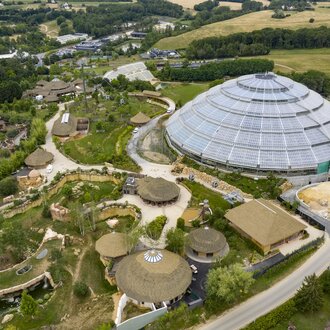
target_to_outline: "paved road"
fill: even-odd
[[[310,258],[299,268],[290,275],[267,290],[255,296],[243,303],[225,313],[215,320],[211,321],[199,328],[202,330],[233,330],[240,329],[252,322],[259,317],[267,313],[282,304],[293,296],[304,280],[305,276],[315,273],[318,275],[330,267],[330,240],[327,233],[324,245]]]

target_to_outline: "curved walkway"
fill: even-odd
[[[60,117],[62,113],[65,109],[65,105],[73,102],[72,101],[65,103],[59,104],[59,110],[46,124],[47,133],[46,138],[46,143],[42,147],[54,155],[54,159],[52,165],[54,170],[50,173],[46,173],[46,169],[41,169],[39,172],[47,178],[48,182],[53,179],[57,172],[64,172],[67,170],[73,170],[78,168],[87,169],[85,170],[92,169],[102,169],[103,166],[97,165],[99,166],[89,166],[78,164],[68,158],[58,150],[53,140],[52,134],[51,132],[54,122]]]

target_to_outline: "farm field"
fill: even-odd
[[[321,71],[325,73],[330,74],[329,58],[330,58],[330,48],[325,48],[321,49],[306,49],[284,50],[273,50],[269,55],[252,57],[253,58],[263,58],[275,61],[275,66],[274,71],[280,71],[285,73],[293,71],[302,72],[310,70],[316,70]]]
[[[248,14],[228,20],[203,26],[201,28],[173,37],[165,38],[159,41],[155,45],[156,48],[165,49],[182,49],[187,47],[189,43],[195,40],[207,37],[226,35],[241,32],[247,32],[255,30],[259,30],[267,27],[276,28],[285,28],[296,29],[306,27],[330,26],[330,22],[329,18],[330,12],[330,8],[318,8],[314,11],[292,12],[290,17],[283,19],[275,19],[271,18],[273,11],[261,11]],[[309,23],[309,18],[314,18],[315,20],[314,24]]]

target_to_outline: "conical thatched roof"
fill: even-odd
[[[137,124],[139,125],[148,123],[150,121],[150,117],[149,117],[143,113],[141,112],[140,112],[134,116],[130,119],[130,122],[133,124]]]
[[[52,153],[46,151],[40,148],[38,148],[25,159],[25,164],[29,167],[40,167],[45,166],[52,161],[54,157]]]
[[[141,302],[151,302],[156,303],[164,301],[169,301],[179,296],[184,293],[191,283],[192,277],[192,272],[187,262],[180,256],[166,250],[157,251],[153,250],[149,251],[145,251],[133,254],[126,257],[119,263],[116,275],[117,286],[129,297]]]
[[[142,199],[147,200],[153,202],[166,202],[171,201],[175,199],[179,196],[180,190],[178,186],[174,183],[161,178],[144,177],[146,178],[140,179],[137,182],[138,189],[138,194]]]
[[[96,250],[101,256],[109,258],[115,258],[126,255],[127,253],[127,235],[122,233],[113,232],[103,236],[98,240],[96,242],[95,248]]]
[[[214,253],[223,250],[226,246],[227,242],[225,236],[220,232],[211,228],[206,227],[204,228],[200,228],[193,231],[189,233],[188,238],[188,245],[194,250],[198,252],[207,253]]]

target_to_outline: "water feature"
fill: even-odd
[[[19,306],[21,298],[21,292],[16,292],[18,293],[14,294],[6,299],[0,299],[0,318],[5,314],[11,313],[19,308]],[[45,295],[50,293],[53,289],[49,282],[47,278],[44,278],[44,280],[36,285],[28,289],[28,293],[36,300],[40,299],[44,299]]]

